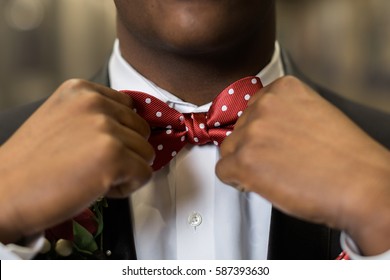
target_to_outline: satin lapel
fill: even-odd
[[[119,260],[117,259],[135,260],[137,259],[133,235],[132,221],[130,215],[130,207],[128,199],[108,199],[108,207],[104,209],[104,220],[103,243],[104,252],[107,259]]]
[[[339,246],[339,234],[324,226],[305,222],[291,217],[284,214],[273,208],[271,222],[269,246],[268,259],[285,260],[320,260],[335,259],[337,255],[341,252],[341,248]]]
[[[108,71],[108,60],[105,65],[90,79],[90,81],[106,86],[110,87],[110,83]]]

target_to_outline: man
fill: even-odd
[[[196,146],[187,144],[168,165],[156,172],[148,184],[133,194],[130,200],[110,201],[105,213],[104,251],[108,258],[173,259],[334,259],[340,251],[338,233],[326,227],[307,223],[287,216],[276,210],[266,201],[255,194],[239,192],[225,185],[215,177],[214,167],[218,160],[219,147],[212,145]],[[116,89],[127,89],[146,92],[156,97],[182,113],[205,112],[219,92],[235,81],[247,76],[258,76],[264,86],[286,74],[300,75],[275,42],[275,4],[273,0],[221,1],[165,1],[117,0],[118,20],[118,39],[108,66],[95,81]],[[384,117],[381,113],[362,107],[340,98],[326,91],[319,89],[326,99],[334,103],[379,141],[385,139],[386,132],[377,127],[378,120]],[[11,120],[4,129],[12,133],[23,120],[37,108],[38,103],[19,111],[2,115],[1,123]],[[130,144],[138,155],[142,149],[136,144]],[[138,123],[132,114],[127,123]],[[79,91],[76,86],[72,91],[76,97]],[[131,168],[138,166],[139,162],[132,161]],[[90,91],[100,91],[84,85]],[[135,130],[129,125],[134,134],[140,134]]]

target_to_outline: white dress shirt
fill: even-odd
[[[354,241],[344,232],[342,232],[340,238],[341,246],[342,248],[348,255],[352,260],[390,260],[390,250],[388,250],[378,255],[370,256],[362,256],[362,255],[358,247]]]
[[[26,239],[23,245],[13,244],[8,244],[6,245],[0,242],[0,260],[20,260],[24,259],[27,260],[33,258],[40,251],[44,244],[44,240],[43,233],[39,235],[35,235],[30,237]]]
[[[137,256],[140,259],[267,259],[271,209],[271,204],[257,194],[240,192],[230,186],[224,184],[216,177],[215,167],[219,157],[219,149],[214,145],[195,146],[187,144],[167,166],[155,173],[151,181],[131,196],[131,200]],[[183,101],[146,79],[126,62],[121,55],[117,39],[109,64],[109,75],[112,89],[121,90],[125,89],[145,92],[161,100],[182,113],[201,112],[207,112],[211,103],[199,106]],[[279,47],[276,42],[272,61],[257,75],[265,86],[283,75],[283,70]],[[192,77],[183,77],[184,80]]]

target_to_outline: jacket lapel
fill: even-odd
[[[283,260],[318,260],[335,259],[341,251],[339,244],[339,233],[324,226],[305,222],[286,215],[275,209],[273,209],[272,213],[270,233],[268,259]]]
[[[133,260],[137,259],[133,234],[132,221],[130,214],[130,210],[129,199],[108,199],[108,207],[104,209],[103,217],[104,221],[103,240],[103,251],[107,259],[120,259]]]

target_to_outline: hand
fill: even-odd
[[[154,151],[147,141],[150,131],[148,124],[131,109],[132,101],[130,97],[108,88],[82,80],[70,80],[61,85],[57,90],[21,127],[0,149],[0,206],[0,240],[4,243],[17,241],[21,237],[36,233],[70,218],[89,206],[93,201],[101,196],[118,197],[125,197],[148,181],[152,173],[150,164],[154,156]]]
[[[251,101],[247,109],[238,121],[233,133],[221,145],[221,159],[217,165],[217,174],[222,181],[246,190],[256,192],[272,202],[275,206],[286,213],[309,221],[326,224],[346,231],[358,244],[365,254],[377,254],[390,248],[390,172],[390,155],[388,151],[369,137],[337,109],[300,81],[291,77],[284,77],[259,92]]]

